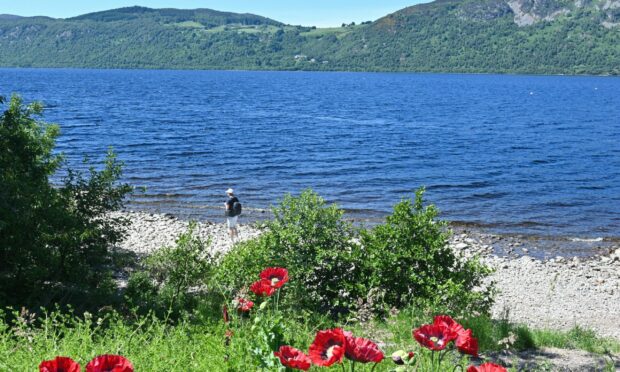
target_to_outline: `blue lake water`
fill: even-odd
[[[39,100],[46,104],[45,120],[62,125],[58,148],[76,168],[85,155],[98,160],[111,145],[126,164],[125,179],[148,190],[132,201],[133,206],[198,218],[220,217],[225,188],[235,187],[251,218],[286,194],[312,187],[328,200],[346,208],[352,217],[375,221],[384,216],[399,199],[411,196],[416,188],[426,185],[428,200],[438,205],[444,219],[477,224],[498,232],[594,238],[620,236],[620,78],[587,77],[428,74],[110,70],[0,69],[0,95],[18,92],[28,101]]]

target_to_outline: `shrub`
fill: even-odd
[[[436,220],[437,210],[432,206],[423,207],[423,190],[418,191],[414,202],[406,200],[395,206],[393,215],[387,217],[386,223],[361,232],[361,241],[352,225],[342,219],[343,213],[336,205],[327,205],[323,199],[311,190],[307,190],[297,197],[287,195],[278,206],[273,208],[274,219],[266,223],[266,231],[258,238],[238,245],[225,256],[217,270],[217,280],[228,293],[248,285],[247,278],[256,276],[264,267],[281,266],[289,269],[292,284],[288,288],[287,300],[299,309],[326,311],[336,314],[358,311],[358,319],[365,309],[376,314],[392,307],[400,308],[413,303],[455,313],[473,311],[486,312],[491,306],[493,287],[483,287],[483,280],[491,271],[475,259],[465,260],[457,257],[447,244],[449,232],[445,223]]]
[[[24,106],[19,96],[13,96],[0,119],[0,218],[0,305],[20,305],[45,304],[54,301],[71,302],[77,299],[83,303],[90,302],[104,291],[112,292],[110,268],[112,262],[109,247],[119,241],[126,221],[121,217],[109,217],[108,212],[121,208],[124,196],[132,190],[128,185],[118,183],[121,173],[121,165],[112,153],[108,154],[104,169],[100,171],[91,168],[88,178],[79,172],[68,171],[62,185],[54,188],[49,179],[61,168],[63,157],[52,152],[60,129],[39,120],[42,112],[42,106],[36,103]]]
[[[455,252],[447,245],[449,234],[446,223],[436,220],[438,211],[433,205],[423,206],[423,188],[416,192],[415,201],[405,200],[395,205],[393,214],[387,217],[385,224],[379,225],[370,230],[362,231],[361,236],[366,255],[364,274],[369,287],[382,289],[384,295],[383,300],[387,305],[400,308],[413,302],[423,302],[435,309],[466,312],[476,311],[483,312],[488,311],[492,302],[493,288],[483,286],[483,280],[491,271],[475,258],[467,260],[456,256]]]
[[[366,288],[361,276],[362,259],[360,246],[353,241],[354,231],[351,224],[342,219],[343,211],[335,205],[329,205],[317,194],[311,190],[306,190],[297,197],[286,195],[277,207],[272,208],[274,219],[266,223],[266,231],[256,239],[236,245],[224,258],[218,268],[217,281],[227,293],[249,284],[246,279],[255,277],[266,267],[275,266],[288,268],[291,279],[291,285],[287,287],[286,300],[301,309],[327,311],[334,313],[346,312],[353,306],[358,297],[365,295]]]
[[[146,258],[143,270],[136,272],[130,276],[126,293],[129,303],[145,313],[152,310],[161,315],[169,311],[177,315],[182,312],[191,310],[196,304],[196,299],[193,293],[200,293],[206,286],[211,276],[216,256],[210,251],[208,242],[195,235],[196,224],[191,222],[187,231],[179,235],[174,247],[164,247]]]

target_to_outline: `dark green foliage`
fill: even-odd
[[[352,226],[342,219],[343,212],[334,205],[326,205],[324,200],[309,189],[298,197],[287,196],[274,210],[274,219],[267,223],[266,230],[259,238],[238,245],[224,257],[218,269],[217,280],[229,293],[250,284],[265,267],[278,266],[288,268],[291,279],[285,290],[287,300],[297,308],[312,311],[329,311],[336,314],[365,310],[375,312],[395,307],[399,308],[414,303],[456,313],[470,311],[487,312],[492,300],[492,287],[482,291],[473,291],[491,271],[474,259],[462,260],[457,258],[447,245],[446,225],[436,220],[437,211],[433,206],[422,207],[422,191],[418,192],[414,203],[404,201],[395,206],[394,214],[388,217],[386,224],[377,226],[371,230],[361,230],[361,242]]]
[[[473,289],[483,287],[482,281],[491,271],[475,259],[461,260],[447,244],[449,235],[446,223],[437,220],[437,211],[435,206],[423,206],[423,190],[418,190],[414,201],[404,200],[395,206],[393,214],[387,217],[386,223],[369,230],[362,231],[362,244],[365,248],[365,276],[368,288],[378,288],[383,294],[383,301],[390,306],[401,308],[416,301],[430,301],[433,308],[450,310],[453,315],[457,311],[488,311],[492,302],[492,293],[490,289],[479,292]]]
[[[0,304],[26,305],[31,304],[44,304],[53,301],[68,303],[78,300],[82,303],[90,302],[89,296],[99,292],[112,290],[110,279],[111,254],[109,247],[120,240],[125,220],[120,217],[111,217],[107,213],[121,208],[123,198],[132,189],[127,185],[117,183],[121,169],[113,154],[109,153],[101,172],[91,168],[88,177],[70,170],[61,187],[53,187],[48,179],[57,172],[62,162],[62,156],[52,153],[59,131],[58,126],[46,124],[38,119],[42,110],[39,104],[23,105],[19,96],[13,96],[7,109],[0,118],[0,226]]]
[[[286,25],[260,16],[217,12],[206,9],[188,10],[131,7],[89,14],[65,20],[40,17],[20,18],[6,17],[0,20],[0,65],[26,67],[164,68],[185,69],[251,69],[387,71],[487,72],[561,74],[620,74],[620,27],[603,22],[619,22],[618,9],[601,9],[596,3],[586,3],[581,9],[566,1],[520,1],[522,9],[541,19],[532,25],[517,26],[514,12],[505,0],[469,0],[464,1],[437,1],[406,8],[371,23],[324,29]],[[300,53],[308,58],[294,59]],[[541,20],[548,16],[555,18],[550,21]]]
[[[164,247],[147,257],[144,262],[144,269],[136,272],[130,277],[126,293],[130,306],[135,306],[144,313],[154,311],[161,316],[169,312],[178,315],[183,311],[192,309],[197,303],[196,295],[200,295],[205,288],[211,276],[215,256],[209,251],[209,244],[194,234],[196,227],[196,223],[191,223],[187,231],[179,236],[174,247]]]

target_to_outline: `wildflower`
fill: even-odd
[[[465,330],[463,326],[447,315],[439,315],[435,316],[433,324],[445,326],[455,333],[456,333],[456,338],[455,343],[457,348],[460,352],[478,357],[478,344],[477,339],[472,336],[472,331],[469,329]]]
[[[281,346],[278,351],[279,352],[274,352],[274,355],[279,358],[283,366],[285,367],[307,371],[310,368],[312,363],[310,358],[306,354],[299,350],[290,346]]]
[[[237,299],[238,308],[237,306],[238,311],[243,312],[249,312],[254,305],[254,302],[251,301],[243,298],[242,298]]]
[[[267,268],[260,273],[260,278],[263,280],[268,280],[273,288],[277,289],[282,287],[289,279],[288,274],[288,270],[283,268]]]
[[[423,346],[434,351],[439,351],[445,349],[449,342],[453,341],[457,338],[457,334],[444,325],[424,325],[413,331],[413,337]]]
[[[487,362],[479,366],[473,366],[473,365],[468,367],[467,372],[507,372],[506,368],[496,364],[490,363]]]
[[[262,279],[260,280],[255,282],[250,286],[250,290],[259,296],[271,296],[274,292],[275,294],[275,289],[271,284],[272,282],[268,280]]]
[[[455,343],[458,350],[463,353],[477,357],[478,355],[478,343],[477,339],[472,336],[472,332],[469,328],[468,330],[461,332],[457,337]]]
[[[378,363],[382,361],[384,357],[384,355],[379,348],[378,345],[370,340],[363,338],[354,337],[351,332],[343,332],[345,336],[346,347],[345,348],[345,356],[350,360],[363,363],[367,363],[371,362]]]
[[[86,367],[86,372],[133,372],[134,368],[130,361],[122,356],[116,355],[102,355],[96,357],[89,362]]]
[[[341,363],[345,353],[346,341],[342,329],[337,328],[335,329],[318,331],[314,340],[309,349],[309,356],[313,363],[319,366],[330,366],[336,363]]]
[[[39,372],[80,372],[81,368],[79,364],[70,358],[66,357],[57,356],[55,359],[51,360],[42,361],[39,366]]]

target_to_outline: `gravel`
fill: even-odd
[[[186,231],[189,225],[188,221],[179,219],[172,215],[168,214],[160,214],[140,212],[121,212],[126,217],[128,217],[131,222],[126,235],[126,239],[119,245],[119,248],[132,251],[140,255],[148,254],[164,246],[173,246],[178,235]],[[212,249],[219,252],[226,252],[232,247],[233,243],[228,235],[228,230],[225,222],[217,223],[207,221],[197,222],[196,233],[203,239],[210,239]],[[247,240],[255,237],[261,234],[259,230],[247,224],[242,223],[238,225],[239,241]],[[240,222],[244,221],[240,218]],[[222,221],[225,220],[223,216]]]
[[[521,250],[526,253],[520,255],[500,256],[495,254],[492,243],[497,237],[474,234],[477,238],[472,242],[471,234],[460,234],[454,236],[451,243],[452,247],[467,257],[477,253],[488,264],[496,270],[490,279],[494,281],[500,292],[492,309],[492,315],[496,318],[506,318],[511,322],[523,324],[536,328],[564,330],[569,330],[576,326],[594,330],[598,335],[612,337],[620,340],[620,247],[612,247],[607,254],[588,257],[570,257],[558,256],[543,260],[528,256],[526,248]],[[466,239],[471,239],[466,249],[458,249]]]

